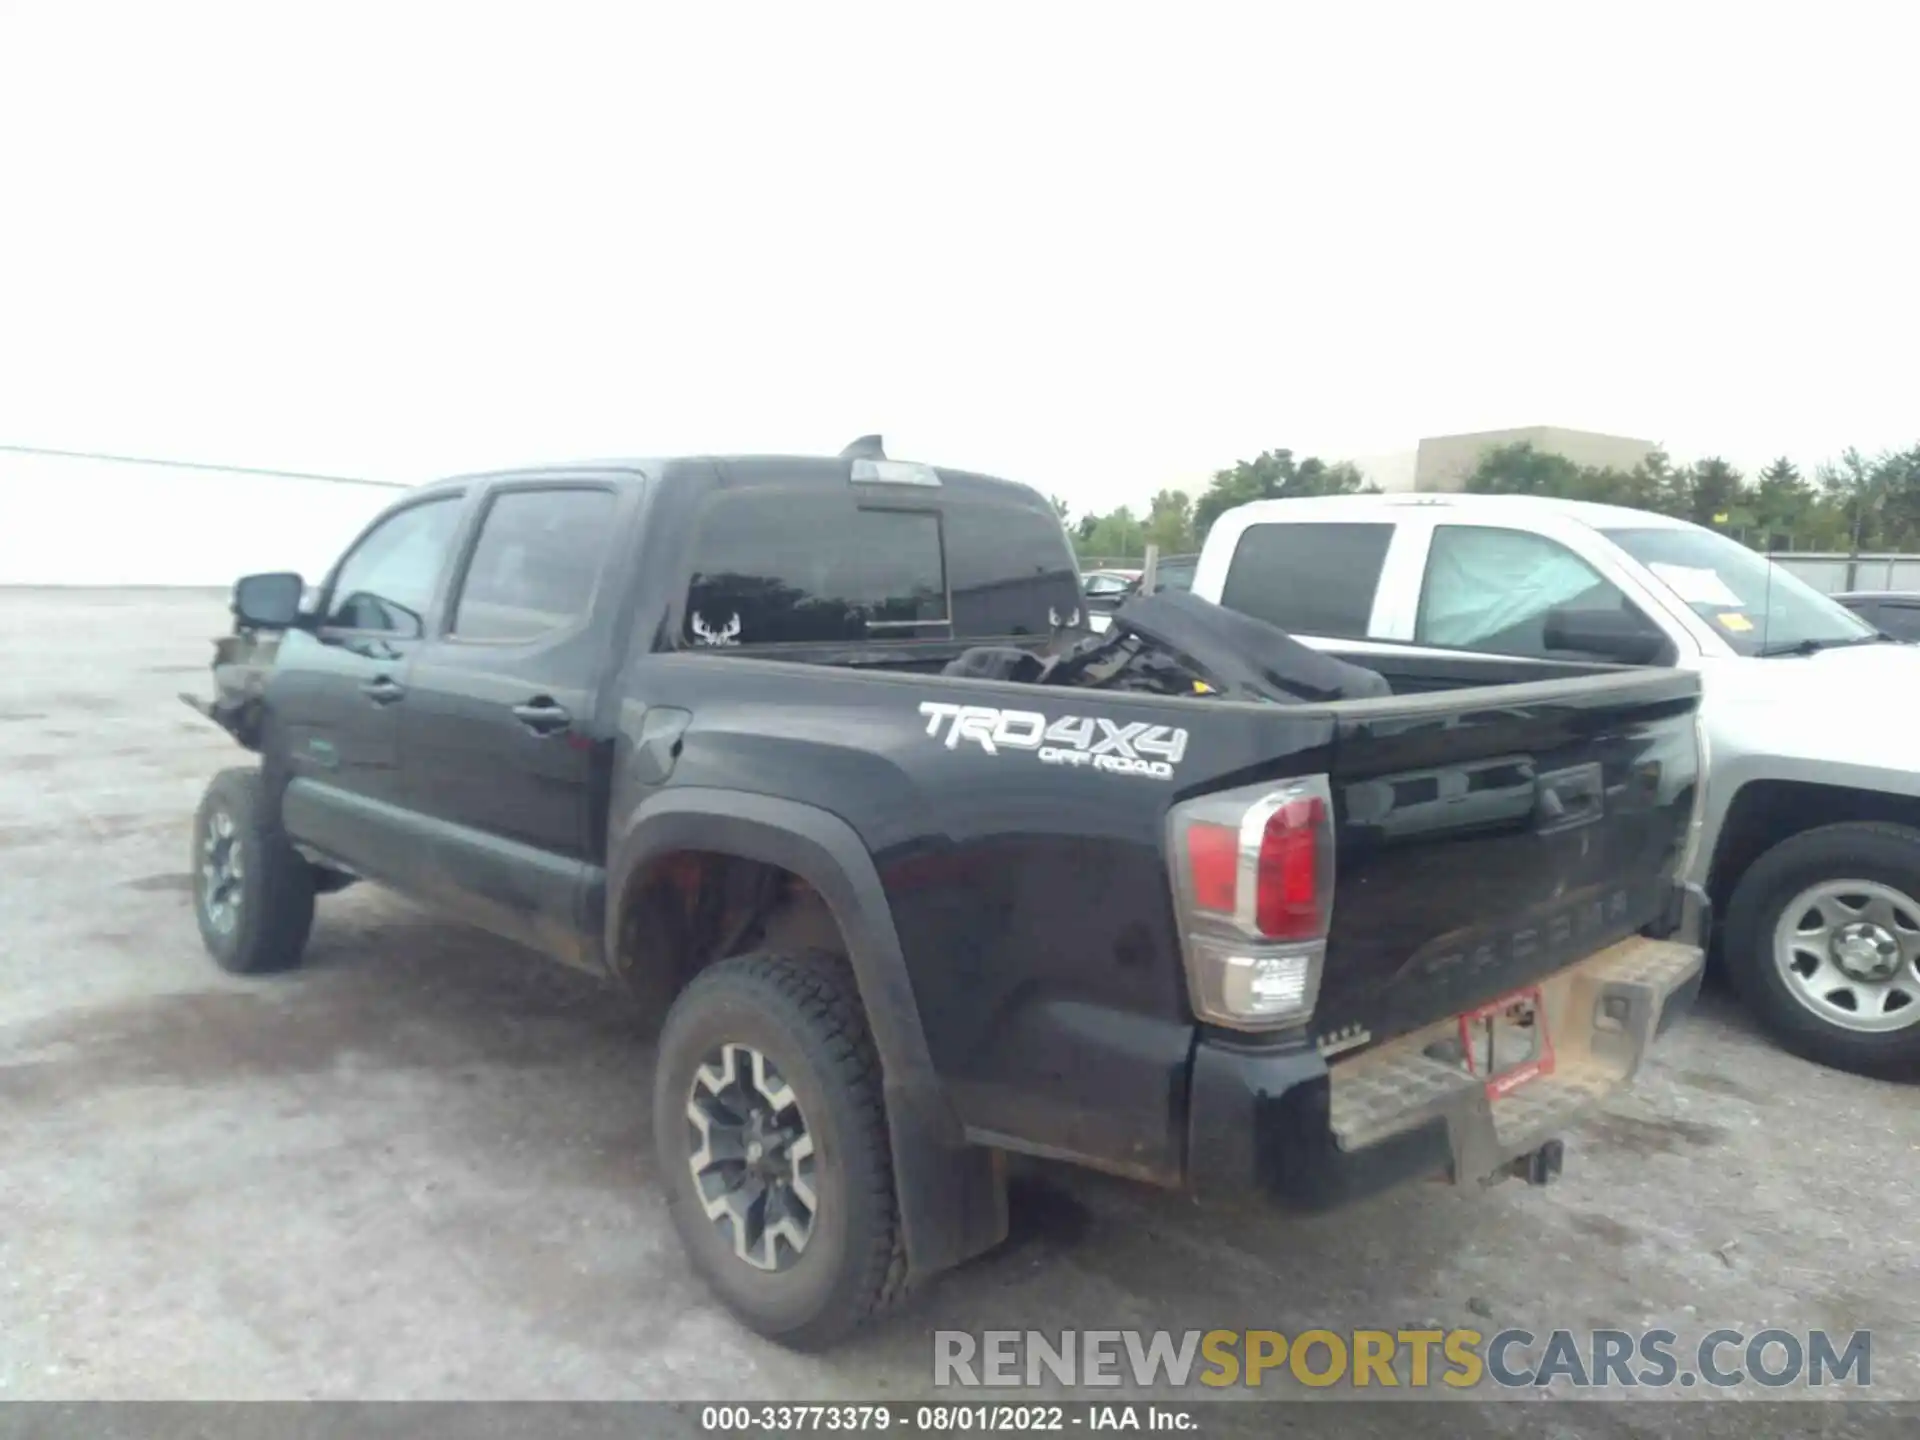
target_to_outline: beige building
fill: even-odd
[[[1350,461],[1374,487],[1386,493],[1400,493],[1413,491],[1416,487],[1417,453],[1411,450],[1352,456]]]
[[[1412,488],[1419,491],[1457,491],[1487,452],[1499,448],[1524,443],[1543,453],[1558,455],[1581,466],[1630,469],[1658,448],[1653,441],[1547,426],[1432,437],[1419,441]]]

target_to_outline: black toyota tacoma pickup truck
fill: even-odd
[[[662,1186],[693,1263],[747,1325],[794,1346],[823,1346],[919,1280],[990,1248],[1006,1234],[1005,1153],[1063,1159],[1216,1200],[1321,1209],[1416,1176],[1479,1183],[1556,1172],[1564,1123],[1625,1080],[1698,986],[1706,911],[1678,882],[1699,799],[1698,682],[1690,673],[1571,664],[1516,684],[1502,659],[1320,655],[1261,622],[1174,592],[1131,600],[1099,637],[1086,631],[1073,555],[1047,500],[1021,484],[889,459],[869,440],[834,458],[707,458],[569,466],[462,477],[411,491],[371,524],[311,596],[296,575],[250,575],[233,590],[234,632],[216,642],[214,701],[192,701],[260,759],[213,779],[194,824],[195,909],[208,950],[229,971],[262,973],[298,963],[319,895],[367,879],[625,987],[663,1019],[652,1115]]]

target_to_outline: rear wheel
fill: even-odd
[[[870,1317],[899,1294],[904,1267],[878,1061],[849,971],[837,956],[759,954],[728,959],[699,974],[673,1004],[663,1026],[656,1072],[654,1114],[657,1158],[670,1212],[696,1269],[735,1315],[756,1332],[798,1349],[822,1349]]]
[[[1846,823],[1819,828],[1788,839],[1761,856],[1741,878],[1728,909],[1726,956],[1731,981],[1755,1014],[1790,1049],[1836,1068],[1894,1079],[1920,1074],[1920,831],[1888,823]]]
[[[300,962],[312,922],[315,890],[313,869],[294,849],[267,814],[259,771],[247,767],[223,771],[210,782],[196,816],[192,850],[195,910],[203,942],[216,963],[232,973],[257,974],[292,968]]]

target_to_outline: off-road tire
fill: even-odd
[[[1787,839],[1761,855],[1740,878],[1727,908],[1723,958],[1729,982],[1748,1008],[1783,1046],[1806,1058],[1848,1072],[1890,1079],[1920,1078],[1920,1017],[1906,1028],[1879,1033],[1853,1031],[1822,1019],[1791,993],[1774,960],[1775,932],[1787,904],[1812,886],[1827,880],[1869,880],[1920,898],[1920,831],[1899,824],[1851,822],[1818,827]]]
[[[259,770],[242,766],[222,771],[210,781],[195,818],[191,856],[195,915],[205,947],[220,968],[236,974],[261,974],[291,969],[300,963],[314,916],[315,879],[312,867],[293,848],[268,813]],[[238,914],[230,928],[222,930],[209,915],[206,841],[222,814],[230,819],[243,866],[238,888]]]
[[[880,1065],[850,971],[843,958],[818,952],[794,954],[758,953],[727,959],[699,973],[669,1008],[659,1041],[654,1098],[655,1147],[660,1179],[674,1223],[696,1269],[736,1318],[759,1334],[796,1350],[823,1350],[892,1304],[904,1291],[905,1261],[895,1194]],[[790,1086],[815,1147],[814,1187],[818,1195],[813,1234],[789,1270],[759,1270],[740,1258],[715,1221],[706,1215],[690,1164],[695,1139],[687,1113],[697,1071],[718,1046],[749,1045],[767,1057]]]

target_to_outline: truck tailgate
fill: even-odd
[[[1698,677],[1676,671],[1633,671],[1590,678],[1361,702],[1342,706],[1331,775],[1338,828],[1335,902],[1313,1031],[1328,1049],[1391,1038],[1512,991],[1640,930],[1669,913],[1700,777],[1694,720],[1699,702]]]

